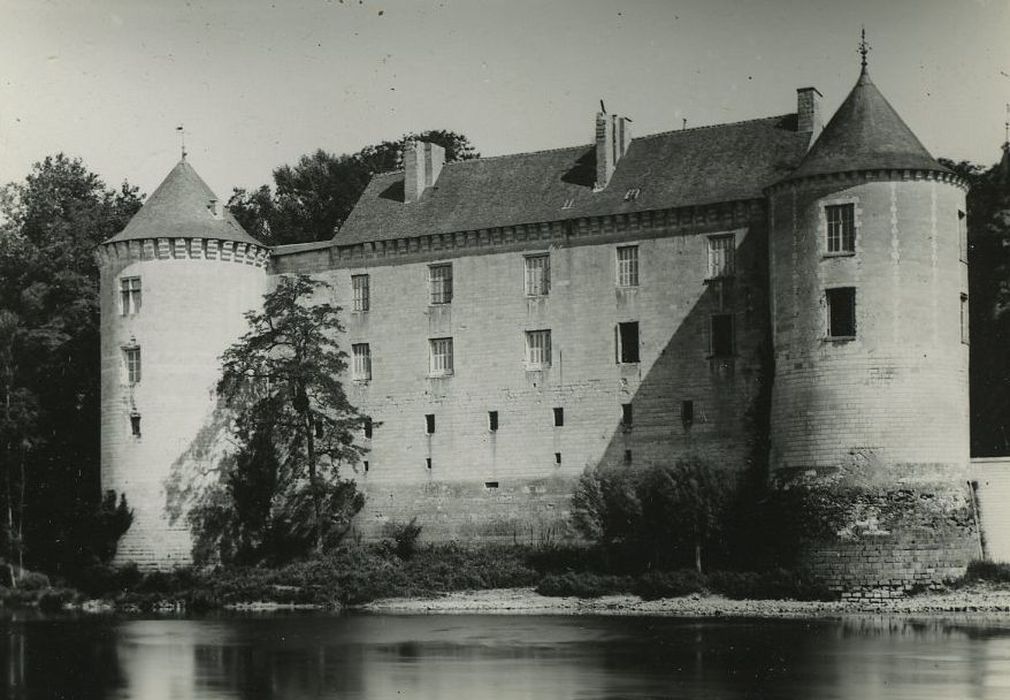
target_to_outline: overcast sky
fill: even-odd
[[[795,88],[812,84],[821,90],[829,116],[857,78],[859,25],[866,24],[873,80],[934,155],[990,163],[998,159],[1010,93],[1010,0],[669,0],[664,2],[589,0],[383,1],[135,0],[0,0],[0,183],[24,177],[32,163],[58,150],[79,156],[111,185],[126,178],[149,194],[180,157],[176,124],[185,123],[191,162],[219,195],[269,182],[271,170],[319,147],[341,154],[418,129],[444,128],[464,133],[485,156],[587,143],[592,140],[593,116],[602,97],[609,111],[632,116],[637,134],[703,125],[795,112]]]

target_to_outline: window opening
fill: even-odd
[[[624,364],[631,363],[636,363],[640,361],[639,350],[639,322],[625,322],[618,324],[617,331],[617,351],[618,363]]]
[[[372,377],[372,368],[370,352],[370,346],[367,342],[366,343],[352,344],[352,353],[353,357],[352,370],[352,376],[354,380],[361,381],[369,381]]]
[[[631,403],[624,403],[622,406],[622,425],[625,431],[631,430],[633,423],[633,408]]]
[[[494,432],[498,430],[498,411],[488,411],[488,425],[489,431]]]
[[[855,337],[856,333],[855,298],[855,288],[847,287],[826,290],[826,298],[828,310],[828,337],[835,338],[848,338]]]
[[[959,248],[960,261],[967,262],[969,249],[968,242],[968,234],[966,216],[965,212],[958,210],[958,226]]]
[[[435,431],[435,414],[425,414],[426,434],[433,434]]]
[[[373,420],[369,417],[364,418],[363,428],[364,438],[369,439],[373,438]]]
[[[138,384],[141,380],[141,352],[139,347],[129,347],[124,349],[124,356],[127,370],[128,384]]]
[[[485,488],[490,489],[495,489],[499,488],[499,482],[497,481],[486,481],[485,483],[484,481]]]
[[[622,246],[617,248],[617,284],[621,287],[637,287],[639,284],[639,270],[638,247],[636,244],[631,246]]]
[[[536,370],[545,368],[551,365],[551,330],[526,331],[526,363],[528,369]]]
[[[550,284],[550,259],[549,254],[525,256],[524,260],[525,280],[525,295],[530,296],[545,296],[549,294]]]
[[[564,407],[556,407],[553,409],[554,423],[554,427],[563,427],[565,422]]]
[[[708,238],[708,279],[719,279],[733,276],[735,272],[735,237],[732,233],[727,235],[712,236]]]
[[[855,229],[854,220],[854,204],[831,205],[825,208],[827,223],[827,253],[849,253],[854,252]]]
[[[719,357],[731,356],[734,352],[734,337],[733,316],[724,312],[723,314],[712,314],[710,321],[710,350],[712,356]]]
[[[436,338],[430,340],[430,374],[433,376],[443,376],[453,374],[454,363],[453,352],[453,338]]]
[[[134,412],[130,414],[131,431],[133,436],[137,437],[141,437],[141,416],[138,412]]]
[[[692,400],[684,400],[681,404],[681,421],[685,429],[689,429],[693,425],[694,419],[694,405]]]
[[[555,460],[555,464],[560,466],[562,463],[562,453],[560,452],[555,452],[554,454]]]
[[[122,315],[131,315],[140,312],[142,302],[141,289],[141,281],[140,277],[128,277],[120,279],[121,311]]]
[[[451,264],[429,265],[429,281],[430,301],[431,305],[450,304],[453,296],[453,277]]]
[[[352,275],[353,311],[360,312],[368,312],[370,308],[370,281],[368,273],[367,274]]]

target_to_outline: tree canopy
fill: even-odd
[[[326,283],[302,275],[280,278],[277,288],[264,296],[263,310],[247,313],[249,331],[223,354],[219,394],[236,416],[237,454],[221,465],[221,478],[190,516],[198,535],[198,559],[214,558],[245,560],[286,558],[313,550],[318,553],[340,541],[364,502],[353,481],[340,478],[341,467],[355,467],[366,450],[354,440],[367,419],[348,399],[340,380],[347,368],[347,356],[338,346],[338,336],[343,330],[337,306],[313,298],[329,288]]]
[[[110,189],[78,159],[60,153],[35,164],[24,181],[7,184],[0,191],[0,394],[5,399],[0,431],[1,488],[9,516],[4,521],[7,557],[26,555],[30,564],[53,572],[108,553],[108,546],[94,541],[104,527],[98,520],[102,507],[99,483],[99,390],[100,386],[98,280],[94,246],[121,230],[142,204],[137,189],[124,182],[119,189]]]
[[[343,223],[374,174],[402,168],[402,149],[407,141],[417,139],[436,143],[446,148],[446,162],[480,157],[465,136],[445,130],[430,130],[364,148],[355,154],[334,155],[321,149],[301,157],[295,166],[283,165],[273,171],[274,188],[266,184],[252,190],[235,188],[228,204],[230,211],[249,233],[270,245],[329,240]]]

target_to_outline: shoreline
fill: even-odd
[[[769,618],[819,618],[870,613],[875,614],[918,615],[984,614],[1010,617],[1010,590],[980,588],[932,593],[903,598],[830,601],[762,600],[736,600],[717,595],[691,594],[683,597],[648,600],[629,594],[603,596],[598,598],[550,597],[537,594],[533,588],[517,588],[454,592],[434,598],[389,598],[346,608],[350,611],[389,614],[575,615],[665,616],[707,618],[734,617]]]

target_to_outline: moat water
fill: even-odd
[[[194,619],[43,616],[11,613],[0,621],[4,696],[10,698],[136,698],[144,700],[207,698],[279,699],[334,698],[813,698],[915,698],[1010,698],[1010,620],[948,620],[872,617],[837,620],[694,620],[635,617],[303,615],[224,616]]]

